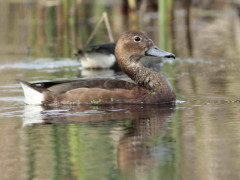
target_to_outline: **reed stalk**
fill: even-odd
[[[171,25],[170,27],[171,19],[171,11],[173,3],[173,0],[160,0],[158,1],[159,9],[159,20],[160,42],[160,47],[168,51],[172,51],[172,46],[171,29]]]

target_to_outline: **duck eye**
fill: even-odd
[[[135,42],[140,42],[141,41],[141,37],[137,36],[135,36],[134,39]]]

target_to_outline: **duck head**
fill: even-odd
[[[157,47],[151,39],[142,33],[138,31],[125,31],[127,32],[122,33],[119,38],[117,42],[115,50],[115,54],[118,60],[120,61],[124,61],[129,60],[130,62],[135,61],[133,62],[138,62],[142,57],[147,56],[162,57],[171,58],[175,58],[175,55],[171,53],[162,50]]]

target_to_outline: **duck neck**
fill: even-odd
[[[172,87],[164,76],[145,67],[138,61],[134,61],[127,65],[120,65],[123,71],[135,82],[139,85],[142,86],[146,87],[147,89],[159,91],[166,91],[170,92],[172,91]]]

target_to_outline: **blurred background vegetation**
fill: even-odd
[[[1,121],[0,128],[1,136],[0,141],[1,149],[0,169],[1,179],[64,179],[92,179],[96,176],[100,179],[112,179],[136,176],[136,179],[208,179],[232,180],[239,179],[240,149],[239,151],[240,127],[239,93],[240,89],[239,79],[240,31],[240,0],[234,0],[0,0],[0,85],[1,89],[0,106]],[[119,115],[107,113],[100,109],[98,114],[85,114],[85,110],[77,110],[85,115],[64,113],[56,116],[40,112],[39,116],[33,113],[31,106],[23,106],[23,94],[15,79],[22,79],[33,81],[71,79],[81,77],[78,63],[74,64],[69,58],[75,58],[74,54],[77,48],[83,48],[103,13],[107,12],[115,41],[119,33],[131,29],[141,30],[149,35],[157,45],[166,50],[174,52],[181,59],[172,63],[165,63],[161,71],[168,78],[177,94],[177,99],[184,103],[178,103],[176,109],[146,108],[132,109],[133,113],[129,113],[129,107],[124,107],[127,111],[112,111]],[[109,42],[106,26],[102,24],[90,44]],[[40,124],[23,128],[23,123],[29,120],[48,120],[57,124]],[[100,123],[81,124],[72,122],[85,121],[85,117]],[[103,75],[95,74],[97,78]]]
[[[86,42],[100,18],[103,12],[107,12],[115,40],[120,32],[131,29],[144,31],[155,41],[157,45],[166,50],[173,51],[179,57],[189,57],[214,59],[225,58],[235,58],[239,56],[240,48],[240,2],[236,0],[138,0],[35,0],[6,0],[0,2],[0,54],[16,54],[25,56],[40,57],[74,57],[77,48],[83,48]],[[102,24],[93,40],[89,44],[109,42],[108,34],[105,25]]]

